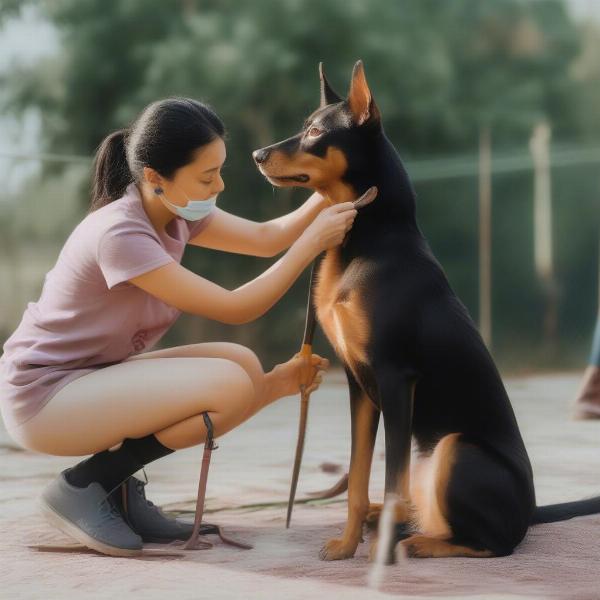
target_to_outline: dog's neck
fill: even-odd
[[[373,141],[373,146],[369,154],[370,158],[370,163],[367,168],[354,171],[350,170],[347,174],[347,181],[358,196],[374,185],[378,187],[378,194],[374,201],[360,209],[352,231],[353,234],[355,229],[368,231],[372,234],[382,228],[405,233],[420,233],[416,220],[416,195],[404,166],[395,148],[383,133]]]
[[[394,222],[396,226],[401,227],[405,226],[409,228],[416,223],[416,195],[404,166],[396,150],[382,132],[373,142],[369,155],[371,160],[367,166],[363,165],[361,169],[354,169],[350,167],[342,180],[337,180],[325,186],[315,188],[330,204],[353,201],[359,197],[369,188],[374,185],[379,189],[376,199],[367,207],[360,210],[372,218],[383,219],[387,222]]]
[[[407,173],[397,152],[382,132],[373,142],[369,152],[370,162],[346,173],[345,181],[351,190],[352,197],[347,198],[353,200],[374,185],[378,187],[378,194],[371,203],[359,209],[358,214],[343,246],[337,249],[344,265],[354,258],[371,254],[376,246],[393,236],[399,236],[393,246],[406,248],[405,243],[412,244],[415,240],[419,245],[424,237],[416,222],[416,196]]]
[[[358,197],[353,187],[342,181],[336,181],[326,186],[314,188],[326,199],[326,201],[331,205],[349,201],[355,201]]]

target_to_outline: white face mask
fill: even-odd
[[[163,200],[175,210],[178,215],[189,221],[197,221],[204,218],[210,214],[216,205],[217,193],[208,199],[200,200],[192,200],[182,191],[188,200],[187,206],[179,206],[172,203],[167,199],[162,188],[158,187],[154,191],[158,196],[163,196]]]

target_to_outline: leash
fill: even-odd
[[[325,253],[321,253],[312,263],[310,281],[308,295],[306,316],[303,340],[300,353],[304,358],[305,365],[302,374],[302,378],[305,382],[300,385],[301,397],[299,427],[290,492],[288,502],[286,522],[286,528],[289,528],[303,452],[308,412],[308,405],[310,394],[306,392],[307,382],[311,369],[312,343],[316,326],[316,318],[313,295],[313,289],[320,262]]]
[[[286,528],[289,528],[297,486],[302,458],[304,446],[308,413],[308,406],[310,395],[306,390],[311,370],[312,343],[316,326],[316,313],[314,304],[313,291],[318,270],[318,266],[325,254],[324,252],[315,258],[312,264],[308,296],[304,333],[300,353],[305,358],[305,365],[301,378],[305,382],[300,385],[301,396],[299,426],[292,477],[288,502],[286,522]],[[373,201],[377,194],[378,189],[374,186],[369,189],[354,202],[355,208],[359,209]],[[347,484],[347,476],[344,476],[333,489],[326,492],[328,497],[339,494],[340,485]],[[347,233],[341,245],[346,245],[348,237]],[[312,499],[317,499],[316,494]]]
[[[202,413],[207,430],[207,435],[204,447],[200,473],[196,506],[193,531],[189,539],[184,544],[182,549],[186,550],[205,549],[214,546],[209,542],[199,540],[201,523],[204,510],[205,497],[210,460],[212,451],[219,447],[214,443],[213,432],[213,426],[207,411]],[[253,549],[252,545],[236,541],[226,536],[219,525],[214,525],[216,532],[224,543],[245,549]],[[170,545],[177,546],[173,541]]]

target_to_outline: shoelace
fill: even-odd
[[[144,475],[147,481],[135,480],[136,490],[139,495],[143,498],[147,505],[147,506],[151,508],[156,512],[165,518],[172,520],[162,509],[162,508],[156,505],[150,500],[146,498],[145,491],[145,487],[148,482],[147,477],[144,470]]]
[[[120,512],[116,506],[111,500],[110,498],[106,497],[99,503],[99,514],[104,517],[108,519],[117,518],[115,519],[123,520]]]
[[[150,506],[155,506],[153,502],[146,498],[145,492],[144,488],[146,484],[144,482],[140,481],[135,481],[136,491],[142,496],[146,503]]]
[[[107,493],[98,503],[101,513],[102,514],[108,517],[113,516],[123,520],[123,516],[116,505],[110,497],[115,490],[116,490],[131,477],[129,475],[127,478],[120,482]],[[144,475],[145,481],[137,480],[135,481],[136,489],[139,494],[144,500],[148,506],[165,518],[167,518],[167,516],[160,507],[155,505],[153,502],[146,498],[144,487],[148,482],[148,478],[144,468],[141,469]],[[106,505],[110,506],[110,510],[106,510]]]
[[[98,506],[100,507],[107,502],[116,510],[119,516],[121,515],[118,509],[113,503],[110,498],[113,493],[117,489],[131,477],[129,476],[122,480],[115,486],[98,502]],[[148,483],[147,475],[144,468],[142,468],[144,475],[146,481],[145,481],[144,485]],[[149,500],[145,500],[148,502],[153,505]],[[145,499],[145,494],[143,494],[144,498]]]
[[[142,497],[148,506],[154,508],[154,509],[158,509],[160,508],[153,503],[153,502],[146,498],[145,492],[144,488],[147,482],[139,481],[141,480],[136,480],[135,483],[136,490],[138,494]]]

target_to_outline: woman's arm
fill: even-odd
[[[181,311],[210,318],[228,324],[242,324],[260,317],[280,299],[307,266],[322,250],[338,245],[353,223],[356,211],[352,202],[346,202],[331,207],[322,213],[309,228],[304,231],[283,256],[262,274],[242,286],[230,291],[198,275],[174,262],[128,280],[133,284]]]
[[[324,197],[315,192],[297,209],[283,216],[264,222],[256,222],[234,215],[216,207],[216,214],[209,224],[197,235],[188,242],[193,245],[242,254],[265,257],[275,256],[285,249],[290,247],[293,243],[315,218],[328,204]]]
[[[324,208],[330,205],[326,198],[317,192],[314,192],[299,208],[289,213],[282,216],[263,223],[265,232],[265,238],[269,240],[269,244],[274,255],[278,254],[282,251],[290,247],[308,226]]]

